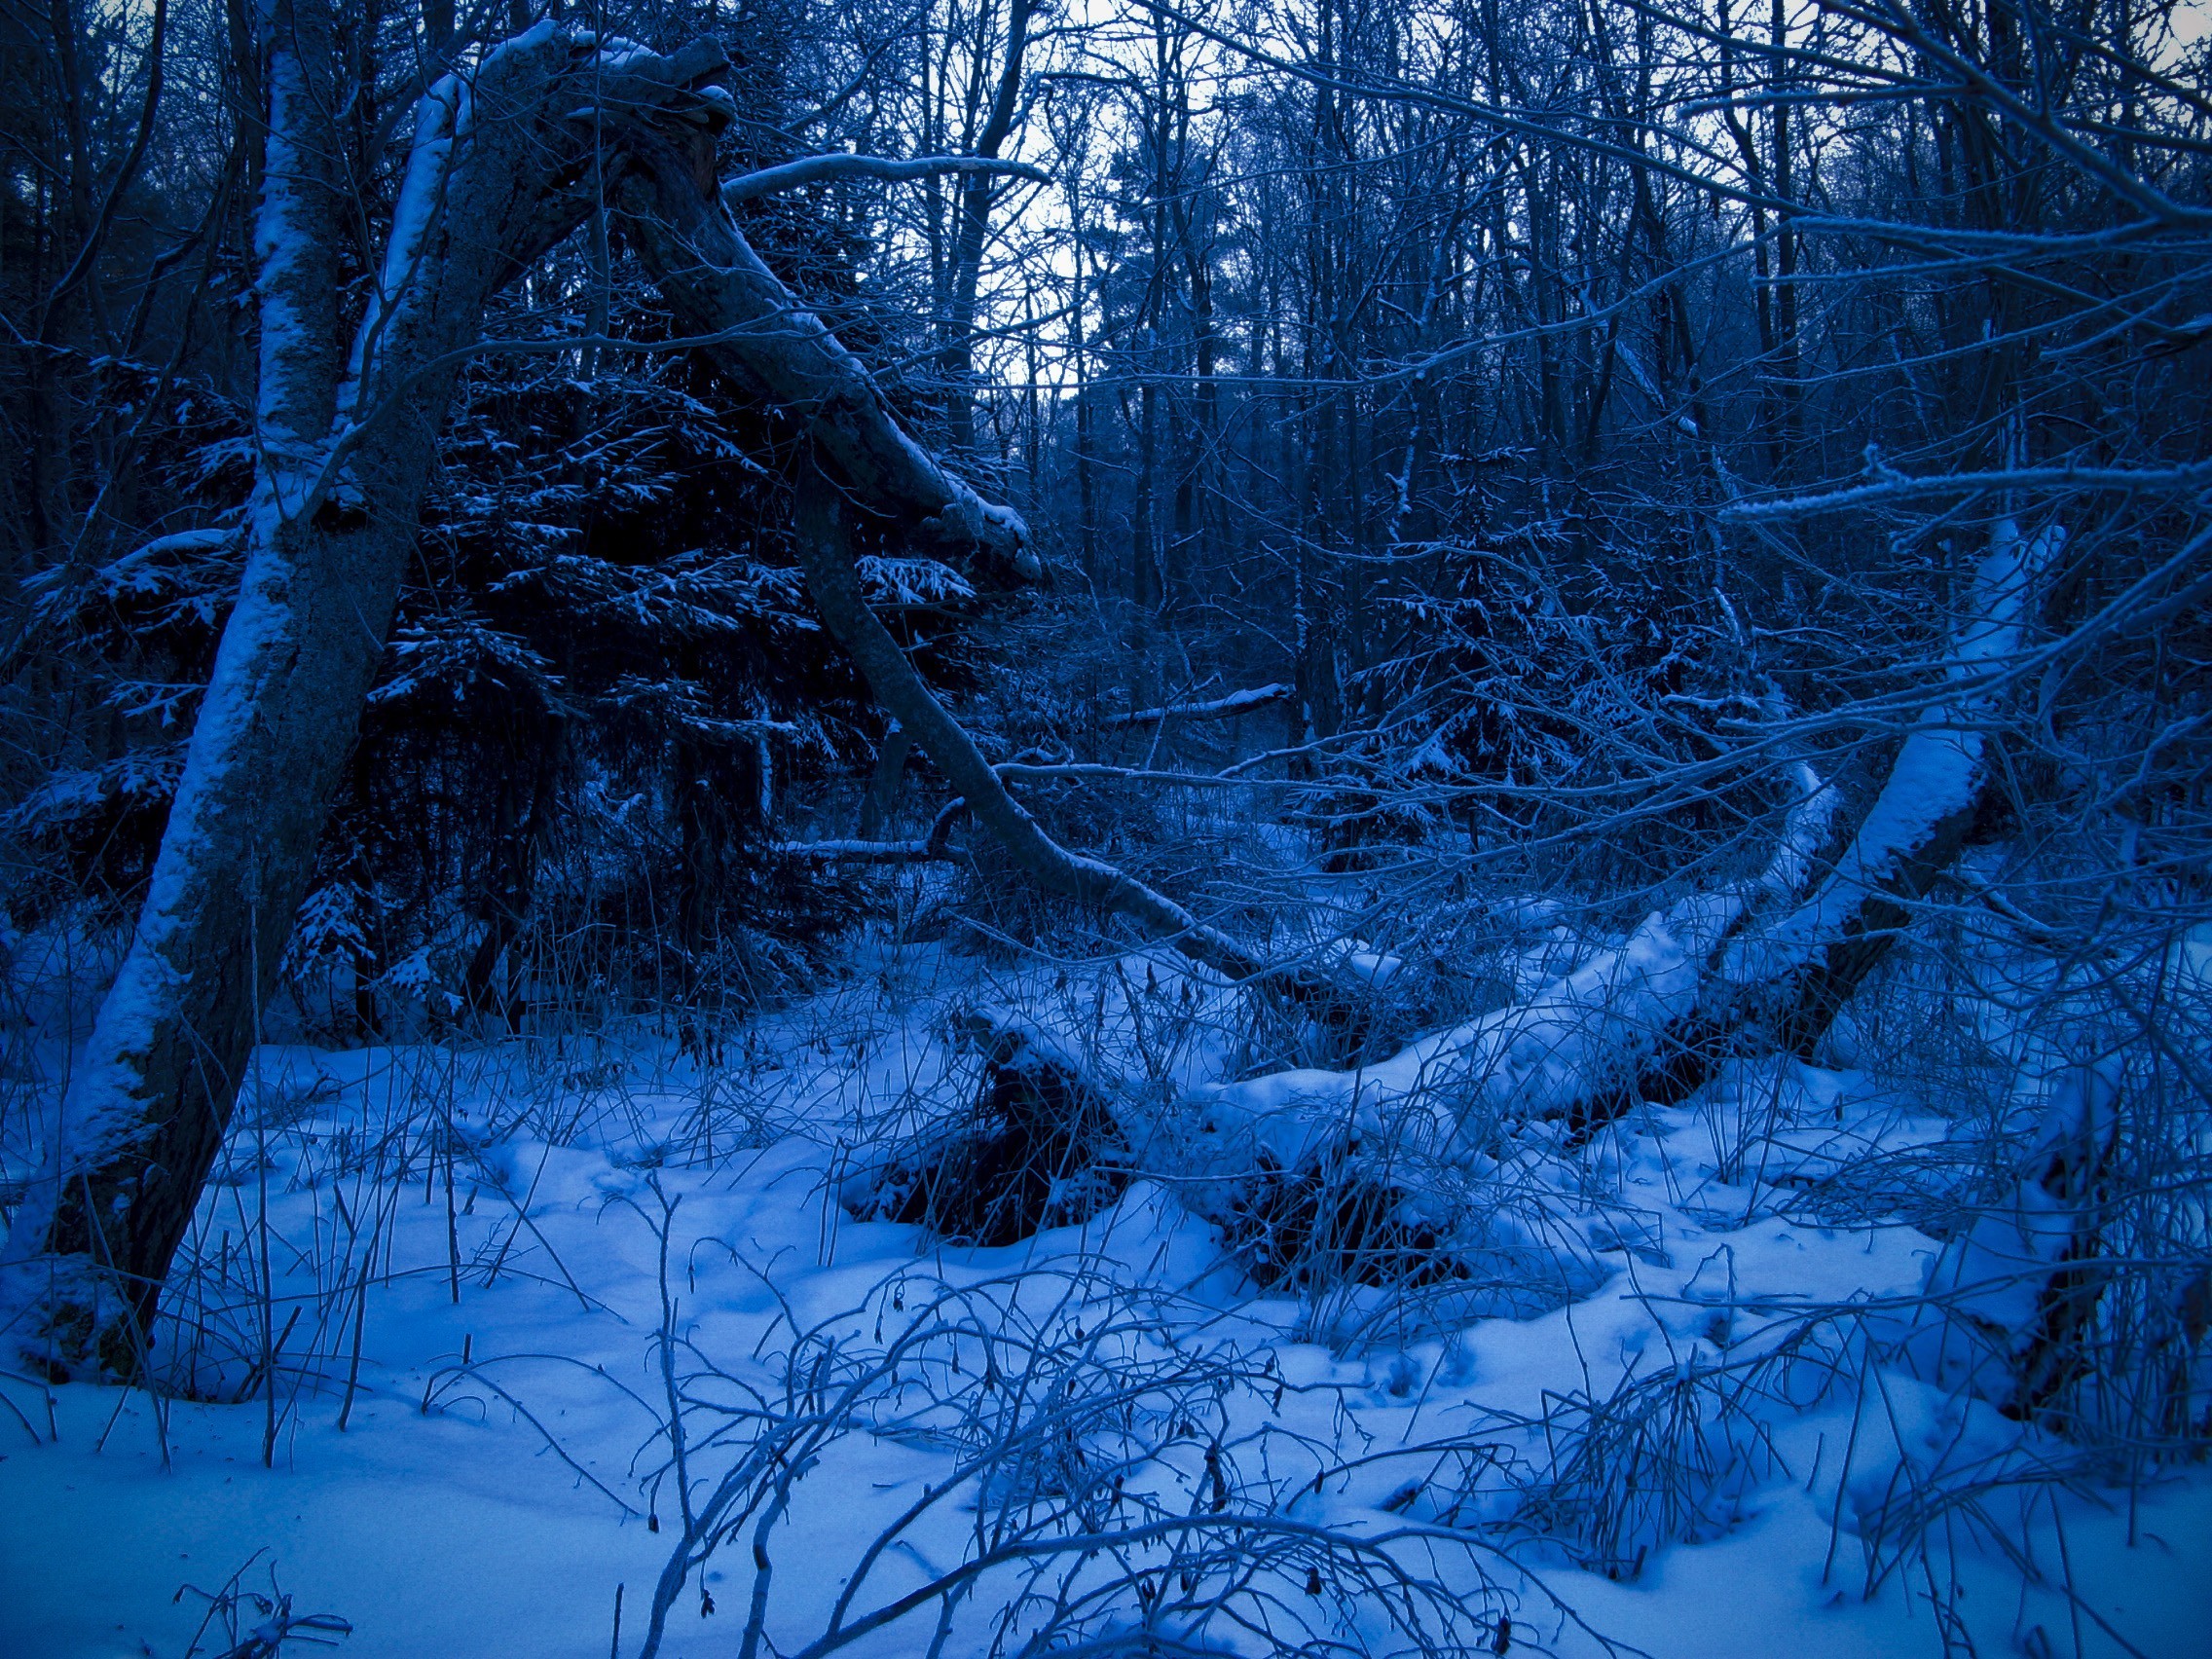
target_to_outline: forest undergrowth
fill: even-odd
[[[504,1483],[515,1458],[554,1468],[568,1504],[626,1540],[627,1569],[599,1586],[599,1634],[543,1633],[552,1650],[622,1651],[1049,1651],[1688,1652],[1662,1562],[1729,1542],[1863,1651],[2174,1652],[2189,1547],[2144,1542],[2198,1493],[2204,1318],[2186,1178],[2195,1147],[2153,1138],[2190,1115],[2115,1109],[2188,1084],[2134,1046],[2107,1058],[2061,1041],[2062,972],[1961,907],[1885,964],[1816,1055],[1734,1058],[1677,1103],[1643,1103],[1592,1127],[1493,1119],[1473,1152],[1402,1133],[1302,1165],[1291,1153],[1226,1198],[1200,1119],[1245,1078],[1322,1101],[1347,1062],[1382,1073],[1413,1036],[1528,1007],[1638,936],[1595,910],[1467,892],[1446,953],[1419,860],[1402,869],[1272,877],[1303,906],[1358,911],[1362,995],[1319,1023],[1154,947],[1058,957],[974,909],[990,888],[950,868],[891,876],[888,908],[810,992],[721,1024],[710,1044],[674,1013],[389,1043],[266,1046],[156,1327],[149,1388],[88,1404],[23,1374],[3,1381],[23,1469],[52,1443],[120,1445],[164,1467],[217,1442],[309,1487],[341,1479],[364,1431],[391,1457],[448,1459]],[[6,1067],[8,1144],[19,1150],[68,1066],[65,1010],[100,973],[82,932],[21,940]],[[2069,1134],[2096,1144],[2095,1250],[2053,1251],[2033,1229],[2080,1237],[2046,1171]],[[2141,980],[2143,1006],[2191,1033],[2210,967],[2193,939]],[[2122,1538],[2171,1575],[2164,1616],[2100,1578]],[[2055,1270],[2095,1272],[2063,1358],[2041,1357]],[[1479,1102],[1483,1082],[1445,1055],[1415,1092]],[[314,1589],[378,1652],[373,1607],[340,1605],[353,1564]],[[2039,1363],[2054,1380],[2030,1410],[2018,1390]],[[1251,869],[1269,861],[1265,825],[1249,826]]]
[[[53,2],[0,15],[0,1651],[273,1659],[324,1643],[364,1655],[2212,1655],[2212,43],[2184,0],[756,0]]]

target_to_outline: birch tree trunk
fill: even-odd
[[[276,0],[266,18],[268,114],[263,191],[255,231],[261,308],[257,479],[248,509],[246,569],[188,750],[185,768],[134,936],[66,1095],[45,1169],[17,1214],[0,1287],[0,1323],[51,1375],[88,1366],[140,1374],[160,1289],[220,1146],[258,1036],[259,1014],[312,873],[314,849],[380,658],[453,387],[490,300],[525,265],[571,230],[591,204],[578,185],[594,133],[585,106],[599,98],[626,126],[700,112],[692,88],[724,64],[713,46],[608,68],[548,22],[505,44],[425,93],[377,287],[349,349],[337,316],[342,215],[351,210],[334,169],[344,150],[331,112],[344,108],[332,0]]]

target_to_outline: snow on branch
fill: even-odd
[[[1877,462],[1865,484],[1817,494],[1729,503],[1717,509],[1722,518],[1742,522],[1786,519],[1934,497],[2026,489],[2132,494],[2188,492],[2212,486],[2212,460],[2168,468],[2104,468],[2068,465],[1944,473],[1916,478],[1900,474]]]
[[[1004,781],[1038,783],[1074,780],[1146,782],[1192,788],[1228,788],[1233,789],[1305,787],[1289,780],[1127,767],[1089,762],[1035,763],[1018,761],[997,763],[992,770]]]
[[[2047,567],[2064,535],[2051,525],[2024,542],[2016,523],[2004,519],[1993,530],[1990,551],[1979,565],[1945,675],[1954,690],[1926,706],[1910,730],[1881,791],[1831,875],[1813,896],[1777,925],[1735,943],[1722,969],[1723,980],[1744,987],[1788,979],[1820,954],[1863,927],[1869,903],[1894,889],[1973,808],[1983,772],[1992,693],[1986,678],[2017,645],[2034,573]]]
[[[1014,580],[1032,580],[1042,573],[1018,513],[981,498],[921,447],[900,423],[868,371],[820,317],[797,301],[754,250],[729,213],[725,194],[702,189],[697,174],[710,134],[643,129],[630,134],[616,205],[649,273],[679,318],[702,338],[708,354],[734,382],[782,408],[806,412],[806,424],[842,489],[851,490],[875,517],[903,534],[908,544],[950,546],[985,559]]]
[[[777,857],[812,864],[841,863],[886,865],[927,862],[962,862],[963,855],[946,844],[942,845],[928,839],[875,841],[857,839],[837,839],[814,842],[780,842],[772,848]]]
[[[447,74],[427,89],[418,102],[414,138],[387,237],[379,280],[370,295],[350,350],[346,381],[339,393],[339,411],[345,418],[358,414],[362,388],[374,372],[377,349],[392,315],[404,302],[423,260],[433,219],[443,203],[456,161],[456,145],[464,140],[473,113],[473,86],[456,74]]]
[[[1452,1162],[1476,1157],[1500,1120],[1565,1118],[1579,1103],[1628,1076],[1697,1001],[1702,962],[1742,907],[1738,895],[1697,895],[1646,919],[1630,938],[1519,1003],[1420,1039],[1386,1060],[1346,1071],[1297,1070],[1278,1072],[1205,1090],[1187,1151],[1193,1174],[1218,1178],[1250,1169],[1259,1161],[1297,1168],[1345,1136],[1389,1141]]]
[[[1293,687],[1278,682],[1237,691],[1211,701],[1173,704],[1134,711],[1106,718],[1100,723],[1104,729],[1120,729],[1160,723],[1171,719],[1232,719],[1261,707],[1287,700],[1293,695]]]

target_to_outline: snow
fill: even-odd
[[[159,803],[174,792],[182,766],[181,745],[133,752],[98,767],[57,771],[0,817],[0,828],[15,832],[36,832],[67,826],[71,821],[85,818],[118,800],[132,800],[144,806]]]
[[[380,275],[355,333],[337,407],[342,423],[364,418],[361,397],[374,373],[376,348],[413,285],[434,216],[444,201],[458,147],[465,137],[474,109],[471,83],[456,73],[439,77],[417,102],[413,146],[394,206]]]
[[[160,567],[168,560],[223,552],[238,540],[236,528],[212,528],[187,531],[159,536],[106,563],[94,576],[102,594],[109,598],[157,595],[169,589],[173,580]]]
[[[872,606],[921,607],[970,602],[977,598],[975,589],[957,572],[934,559],[865,554],[854,561],[863,588]]]
[[[1232,718],[1289,699],[1295,691],[1288,683],[1272,682],[1258,687],[1239,690],[1215,699],[1159,706],[1109,716],[1100,723],[1108,728],[1155,724],[1174,719],[1209,719]]]
[[[301,133],[307,128],[314,94],[297,50],[273,50],[268,70],[272,117],[265,142],[262,202],[254,222],[253,249],[259,271],[256,292],[259,301],[262,367],[255,432],[266,451],[277,458],[300,453],[325,436],[321,429],[299,429],[292,422],[301,412],[288,406],[297,388],[293,360],[317,353],[311,318],[301,315],[300,302],[318,275],[314,211],[302,199],[319,174],[304,151]],[[273,33],[274,21],[263,8],[262,29]]]
[[[1346,1131],[1401,1138],[1411,1132],[1421,1149],[1439,1156],[1477,1156],[1491,1129],[1505,1118],[1539,1119],[1564,1112],[1655,1048],[1665,1027],[1696,1003],[1702,956],[1740,902],[1721,895],[1703,896],[1650,916],[1622,943],[1599,952],[1522,1002],[1419,1040],[1383,1061],[1344,1072],[1289,1070],[1206,1090],[1199,1104],[1195,1169],[1241,1169],[1261,1150],[1285,1168],[1299,1165]]]
[[[1786,815],[1784,829],[1774,855],[1758,884],[1769,894],[1785,901],[1798,893],[1811,877],[1814,856],[1825,839],[1842,801],[1835,788],[1823,782],[1811,765],[1800,759],[1789,768],[1799,797]]]
[[[1758,930],[1731,946],[1720,972],[1723,981],[1740,987],[1774,982],[1836,938],[1847,920],[1859,913],[1867,896],[1893,880],[1902,863],[1929,842],[1943,822],[1971,806],[1986,745],[1985,732],[1995,689],[1990,682],[2018,645],[2031,581],[2048,565],[2064,538],[2058,526],[2046,527],[2024,544],[2016,523],[2003,519],[1992,530],[1991,549],[1978,564],[1944,671],[1950,693],[1924,710],[1912,723],[1883,787],[1831,875],[1810,899],[1771,929]]]
[[[1898,1655],[1940,1650],[1926,1594],[1937,1582],[1982,1652],[2070,1652],[2069,1609],[1993,1544],[1953,1536],[1927,1576],[1897,1557],[1899,1495],[1940,1469],[2016,1469],[2037,1445],[1979,1400],[1890,1369],[1857,1389],[1853,1323],[1918,1293],[1942,1246],[1899,1220],[1829,1225],[1790,1207],[1807,1183],[1870,1153],[1939,1144],[1944,1122],[1860,1075],[1782,1060],[1732,1063],[1697,1097],[1622,1120],[1577,1154],[1535,1143],[1520,1167],[1600,1266],[1529,1316],[1377,1320],[1370,1290],[1327,1303],[1251,1286],[1167,1185],[1142,1180],[1091,1221],[993,1251],[952,1247],[903,1225],[853,1221],[832,1198],[853,1156],[896,1121],[966,1099],[974,1065],[947,1038],[965,1009],[1018,1009],[1044,1042],[1133,1066],[1127,1025],[1084,1029],[1091,990],[908,945],[861,959],[854,978],[748,1026],[727,1069],[702,1068],[646,1029],[602,1038],[336,1051],[271,1047],[202,1216],[201,1392],[242,1404],[172,1402],[163,1430],[145,1395],[75,1385],[44,1391],[1,1378],[0,1508],[0,1652],[179,1656],[205,1607],[179,1586],[270,1588],[353,1625],[344,1655],[607,1654],[621,1585],[624,1653],[636,1653],[654,1586],[681,1528],[662,1440],[661,1331],[697,1399],[779,1399],[787,1352],[864,1366],[943,1295],[967,1311],[963,1385],[975,1389],[990,1334],[1147,1363],[1211,1366],[1191,1409],[1216,1413],[1242,1483],[1277,1480],[1280,1523],[1366,1538],[1488,1521],[1500,1541],[1442,1568],[1477,1607],[1480,1572],[1514,1597],[1514,1651],[1600,1652],[1588,1629],[1661,1656]],[[855,1604],[904,1593],[968,1557],[982,1514],[939,1493],[976,1443],[908,1390],[876,1393],[820,1441],[767,1544],[775,1565],[768,1632],[788,1653],[820,1632],[876,1531],[911,1508],[918,1518],[874,1559]],[[1697,1542],[1642,1539],[1641,1575],[1616,1583],[1513,1529],[1535,1493],[1597,1528],[1632,1523],[1654,1488],[1592,1514],[1588,1488],[1530,1486],[1597,1403],[1683,1386],[1720,1368],[1754,1382],[1752,1417],[1707,1419],[1713,1448],[1735,1447],[1698,1503]],[[2207,1653],[2200,1587],[2212,1572],[2212,1485],[2199,1474],[2131,1493],[2087,1484],[2019,1530],[2038,1562],[2055,1572],[2054,1512],[2088,1607],[2146,1654]],[[1707,914],[1652,918],[1507,1017],[1477,1020],[1379,1068],[1213,1088],[1216,1103],[1330,1090],[1350,1107],[1477,1054],[1533,1087],[1576,1062],[1583,1016],[1664,1005]],[[305,1310],[275,1392],[274,1467],[261,1465],[271,1401],[247,1368],[262,1326],[251,1287],[214,1260],[255,1233],[265,1177],[278,1303]],[[709,1617],[694,1579],[675,1598],[665,1654],[735,1652],[752,1581],[749,1529],[708,1562]],[[372,1257],[358,1394],[342,1433],[351,1238],[340,1215],[378,1216],[389,1256]],[[1130,1494],[1206,1492],[1200,1443],[1131,1468]],[[455,1148],[452,1244],[440,1161],[394,1184],[387,1159],[437,1143],[444,1123]],[[743,1463],[752,1428],[692,1446],[700,1492]],[[1758,1371],[1808,1320],[1843,1364]],[[1000,1576],[954,1624],[949,1653],[978,1651]],[[928,1612],[854,1649],[899,1655],[927,1645]],[[1503,1447],[1505,1462],[1465,1466],[1438,1447]],[[2087,1618],[2087,1651],[2118,1653]]]

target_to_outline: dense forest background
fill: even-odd
[[[1787,728],[1832,755],[1837,778],[1871,771],[1941,634],[1940,606],[1994,514],[2074,509],[2043,618],[2059,649],[2006,766],[2009,806],[2040,823],[2018,846],[2121,835],[2148,869],[2184,862],[2198,822],[2157,780],[2191,778],[2190,639],[2151,621],[2189,613],[2174,588],[2070,642],[2189,537],[2203,396],[2196,48],[2163,11],[1672,13],[1656,7],[1389,8],[1213,14],[657,10],[589,21],[660,48],[717,31],[737,59],[731,169],[823,152],[1030,157],[1051,178],[824,183],[741,207],[746,233],[868,366],[923,441],[1026,517],[1051,577],[1014,592],[922,564],[869,566],[870,595],[999,753],[1097,741],[1116,713],[1281,683],[1243,724],[1304,785],[1291,813],[1347,858],[1451,840],[1455,870],[1537,859],[1584,898],[1685,873],[1758,823]],[[809,611],[789,556],[793,433],[686,354],[617,231],[565,240],[502,298],[465,370],[386,656],[292,950],[300,970],[343,958],[363,987],[352,1016],[374,1029],[379,980],[491,1006],[500,960],[562,993],[714,1005],[769,994],[866,902],[851,885],[777,860],[775,843],[931,804],[864,782],[898,747]],[[242,15],[136,7],[11,19],[8,214],[11,829],[16,926],[87,896],[122,912],[144,880],[239,571],[237,526],[254,467],[256,71]],[[498,25],[396,10],[342,19],[348,291],[361,304],[423,81]],[[2104,870],[2039,874],[2085,902]]]
[[[1326,1131],[1331,1084],[1235,1097],[1274,1123],[1216,1156],[1191,1203],[1254,1285],[1413,1295],[1462,1236],[1470,1152],[1378,1152],[1437,1090],[1387,1066],[1480,1055],[1450,1096],[1464,1145],[1546,1124],[1563,1158],[1770,1061],[1877,1076],[1951,1124],[1938,1152],[1888,1146],[1777,1181],[1833,1224],[1902,1218],[1937,1252],[1921,1290],[1981,1358],[1884,1348],[2048,1440],[2038,1468],[2137,1481],[2200,1456],[2212,1429],[2207,1187],[2212,941],[2212,62],[2200,9],[2157,0],[1206,0],[331,5],[325,0],[12,0],[0,13],[0,876],[10,1043],[0,1150],[18,1333],[50,1379],[155,1376],[192,1275],[230,1272],[194,1218],[259,1040],[351,1051],[649,1036],[701,1075],[753,1066],[763,1028],[894,947],[933,946],[1097,1003],[1089,1050],[1009,1014],[962,1015],[981,1092],[838,1199],[849,1213],[999,1246],[1102,1210],[1146,1164],[1131,1124],[1287,1077],[1357,1078]],[[552,230],[486,240],[461,157],[492,131]],[[363,696],[305,624],[281,672],[245,655],[285,608],[354,615]],[[685,260],[750,271],[767,309],[717,321]],[[332,762],[224,759],[253,727],[311,729]],[[357,603],[346,535],[395,528],[386,595]],[[248,1331],[220,1388],[276,1392],[267,1253],[259,1360]],[[838,381],[777,379],[784,338],[828,339]],[[121,1274],[110,1298],[20,1272],[55,1259]],[[300,1374],[344,1370],[345,1314],[330,1309]],[[224,988],[163,1013],[152,960]],[[455,1179],[452,1113],[410,1168]],[[1542,1056],[1516,1059],[1499,1019],[1545,1020]],[[666,205],[685,177],[725,256]],[[907,482],[878,488],[866,456],[915,457]],[[319,353],[322,406],[287,379]]]

